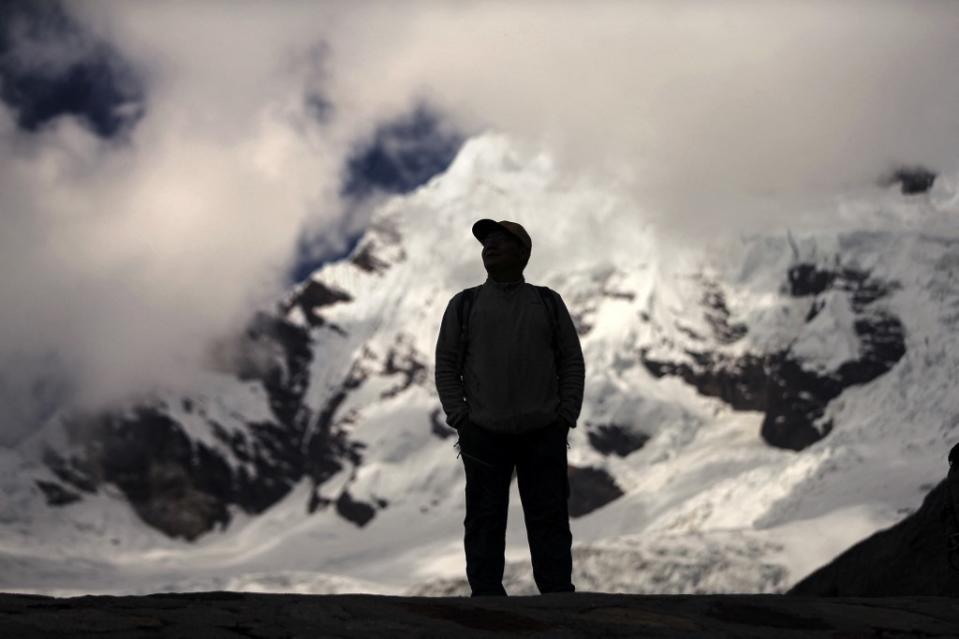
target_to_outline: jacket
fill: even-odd
[[[561,296],[551,289],[557,312],[559,358],[554,355],[548,309],[534,287],[521,278],[518,282],[503,283],[487,278],[470,307],[468,345],[462,371],[458,370],[460,327],[455,316],[459,292],[449,301],[442,320],[436,346],[435,382],[448,425],[458,429],[468,420],[489,430],[508,433],[519,433],[542,427],[560,419],[573,429],[581,410],[584,390],[585,366],[578,334]]]

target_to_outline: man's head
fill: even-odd
[[[473,234],[483,244],[482,257],[485,269],[495,281],[514,281],[519,279],[528,262],[531,251],[531,240],[522,225],[504,220],[499,222],[484,218],[473,225]]]

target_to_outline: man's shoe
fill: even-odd
[[[476,589],[471,592],[471,597],[486,596],[501,596],[503,597],[508,596],[505,590],[501,584],[499,587]]]
[[[567,584],[562,586],[556,587],[548,587],[539,590],[541,594],[559,593],[570,592],[575,592],[575,588],[573,584]]]

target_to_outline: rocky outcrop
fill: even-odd
[[[80,494],[70,490],[58,483],[42,480],[36,480],[35,483],[40,488],[44,495],[47,504],[53,506],[63,506],[78,501],[82,498]]]
[[[347,292],[337,288],[329,286],[319,281],[310,279],[292,295],[290,299],[280,306],[281,312],[286,316],[295,306],[299,308],[311,327],[318,327],[327,326],[345,336],[345,331],[340,327],[334,324],[330,324],[320,313],[320,309],[339,303],[352,301],[353,297]]]
[[[569,464],[568,473],[570,492],[568,502],[569,515],[574,518],[583,516],[621,497],[624,493],[609,473],[602,468],[594,467],[580,467]]]
[[[770,381],[761,433],[766,442],[777,447],[800,450],[826,436],[832,429],[832,422],[821,420],[829,403],[847,387],[870,382],[891,369],[906,354],[903,322],[886,311],[873,305],[894,290],[897,285],[876,280],[863,271],[848,267],[830,271],[807,264],[797,264],[790,268],[788,276],[790,292],[795,297],[816,296],[806,316],[807,323],[813,321],[822,308],[823,301],[818,296],[828,290],[840,291],[845,295],[855,316],[853,327],[859,342],[858,357],[844,362],[832,371],[821,371],[810,368],[790,350],[774,353],[767,359]]]
[[[404,334],[399,334],[396,338],[394,345],[387,352],[381,375],[387,376],[400,375],[402,380],[397,384],[384,391],[380,395],[381,399],[389,398],[401,393],[414,384],[425,384],[428,380],[428,371],[424,356],[413,347],[413,340],[411,336]]]
[[[746,325],[740,322],[731,322],[731,314],[727,306],[724,291],[712,280],[701,279],[703,290],[701,301],[704,317],[716,340],[721,344],[730,344],[739,340],[748,332]]]
[[[833,370],[822,370],[809,366],[792,348],[766,353],[749,353],[733,357],[718,349],[686,349],[682,360],[673,361],[652,357],[648,348],[640,350],[642,364],[655,377],[677,375],[704,395],[719,398],[737,410],[764,411],[760,434],[767,443],[778,448],[801,450],[825,437],[832,430],[832,424],[822,419],[829,403],[847,387],[871,381],[891,369],[905,353],[904,327],[901,320],[874,304],[895,289],[896,284],[879,281],[864,271],[849,267],[825,269],[814,264],[798,263],[788,269],[785,292],[794,298],[812,297],[805,321],[812,322],[824,306],[823,295],[833,290],[845,297],[854,316],[853,328],[859,343],[858,357],[845,361]],[[719,345],[735,342],[748,332],[744,325],[730,321],[730,315],[720,291],[706,282],[703,295],[704,316]]]
[[[937,177],[936,173],[924,166],[920,165],[913,165],[899,167],[880,180],[881,184],[887,186],[898,184],[903,195],[914,195],[927,192],[933,185]]]
[[[394,265],[406,260],[406,253],[401,236],[394,226],[387,220],[378,220],[372,222],[355,248],[349,260],[352,265],[365,272],[380,275]]]
[[[251,339],[265,341],[279,346],[281,354],[278,362],[274,360],[273,365],[263,371],[259,371],[255,379],[261,382],[269,397],[270,407],[278,422],[297,431],[302,430],[303,398],[309,384],[309,366],[313,356],[310,335],[307,330],[284,319],[263,313],[257,313],[247,333]]]
[[[359,500],[354,499],[346,489],[340,495],[336,502],[336,512],[345,519],[352,522],[361,528],[371,521],[375,514],[375,508],[369,504]]]
[[[210,416],[190,398],[182,398],[182,409],[206,422],[213,439],[197,438],[161,404],[142,404],[122,413],[74,414],[65,419],[62,427],[70,445],[63,452],[46,447],[43,461],[59,481],[36,482],[51,506],[67,505],[107,483],[117,486],[143,521],[168,535],[193,540],[217,526],[229,524],[231,504],[250,514],[260,513],[284,497],[305,476],[317,487],[308,506],[311,511],[335,503],[337,514],[359,526],[365,525],[376,509],[344,493],[336,500],[319,499],[318,488],[347,464],[358,465],[362,459],[362,444],[350,440],[346,431],[333,418],[348,393],[363,383],[368,373],[362,366],[354,366],[318,413],[304,403],[312,357],[311,340],[308,330],[278,317],[262,313],[255,316],[246,333],[238,361],[250,364],[242,369],[247,381],[259,381],[267,394],[273,420],[248,421],[242,428],[228,428]],[[253,346],[274,356],[251,358],[242,354],[252,352]]]
[[[0,593],[0,631],[9,637],[114,636],[292,637],[327,636],[363,638],[377,636],[442,637],[522,636],[527,637],[656,637],[661,639],[727,637],[779,639],[783,637],[954,637],[959,615],[953,599],[914,597],[871,599],[829,599],[752,595],[657,596],[580,592],[528,597],[401,597],[357,594],[335,595],[266,594],[230,592],[198,592],[119,597],[95,596],[60,598]]]
[[[608,455],[614,454],[620,457],[624,457],[642,448],[649,439],[648,435],[630,429],[624,425],[612,423],[595,425],[587,423],[587,437],[591,446],[601,454]]]
[[[229,466],[223,458],[208,447],[190,440],[179,425],[167,416],[150,408],[140,408],[131,416],[108,414],[73,419],[66,427],[66,431],[81,447],[80,451],[66,458],[49,449],[45,452],[45,462],[59,479],[77,488],[91,490],[105,482],[113,483],[122,491],[137,514],[147,523],[170,535],[193,539],[215,526],[229,522],[227,505],[236,502],[240,494]]]
[[[959,596],[959,517],[953,499],[959,500],[959,468],[954,465],[949,477],[938,484],[927,494],[918,510],[894,526],[876,533],[853,546],[794,586],[788,593],[795,595],[835,596],[885,596],[910,595]]]
[[[358,248],[350,259],[351,263],[362,270],[371,273],[381,273],[389,268],[389,263],[376,257],[375,253],[376,245],[372,242],[368,242]]]

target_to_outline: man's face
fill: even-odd
[[[482,256],[484,264],[487,270],[491,267],[522,267],[525,260],[525,249],[516,237],[501,230],[494,230],[484,237],[483,243]]]

